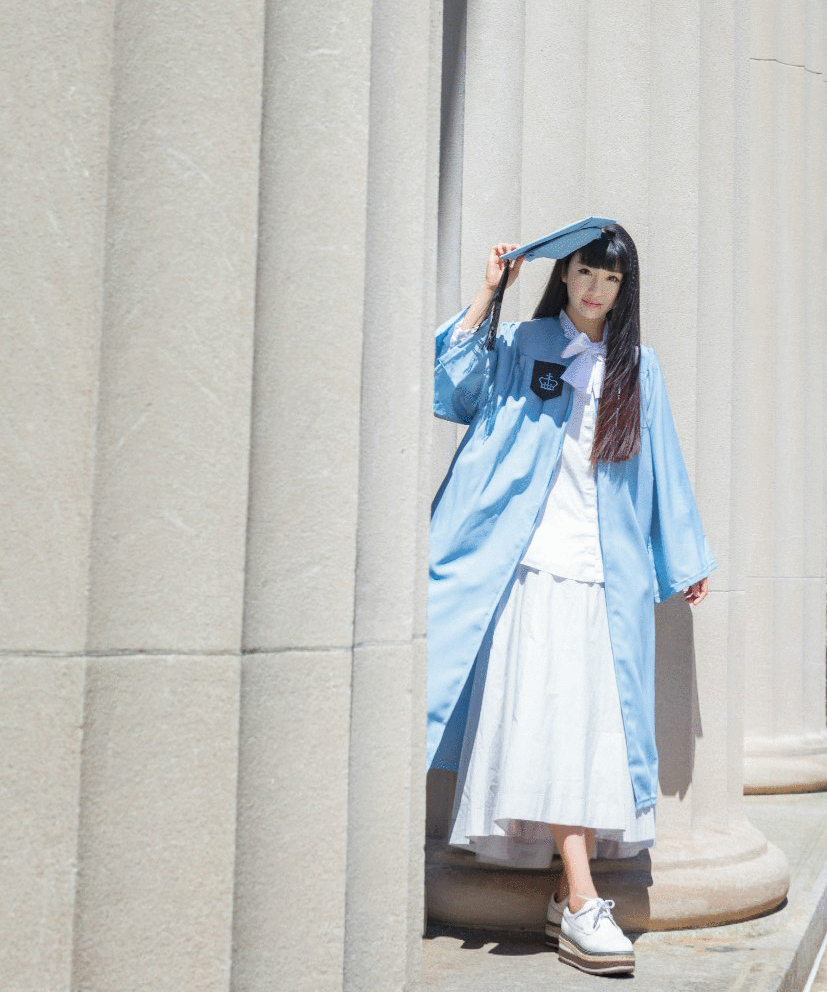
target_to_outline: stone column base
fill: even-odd
[[[745,743],[744,790],[746,794],[770,794],[818,791],[827,790],[827,734],[815,737],[797,738],[781,742],[767,742],[748,738]]]
[[[663,930],[716,925],[750,918],[771,910],[784,900],[790,880],[786,856],[745,820],[736,821],[726,833],[715,829],[693,831],[689,837],[662,837],[651,853],[645,852],[632,859],[593,861],[593,875],[600,895],[616,900],[615,918],[625,930]],[[546,906],[561,869],[561,862],[555,858],[550,871],[506,869],[478,864],[472,856],[436,841],[429,843],[426,854],[426,896],[429,921],[458,926],[542,932]]]

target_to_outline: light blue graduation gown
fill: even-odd
[[[487,321],[471,338],[449,349],[447,342],[465,311],[436,330],[434,413],[441,418],[469,426],[433,503],[431,524],[428,635],[428,766],[456,769],[465,726],[475,658],[498,605],[526,549],[560,455],[574,391],[553,368],[542,389],[537,389],[538,377],[553,365],[560,371],[573,360],[560,357],[568,342],[558,321],[552,318],[502,324],[493,351],[484,349]],[[625,462],[597,464],[598,517],[609,628],[637,811],[653,806],[657,796],[657,759],[654,712],[654,605],[708,575],[715,565],[699,516],[680,449],[660,368],[652,348],[640,348],[641,440],[640,453]]]

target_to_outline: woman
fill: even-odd
[[[429,764],[459,770],[450,843],[471,849],[483,860],[535,867],[548,866],[555,846],[564,861],[562,884],[549,903],[547,934],[564,961],[591,973],[632,972],[634,951],[594,887],[589,857],[626,857],[653,843],[657,772],[654,726],[654,603],[680,591],[693,606],[706,598],[708,573],[716,566],[701,526],[678,443],[659,366],[652,350],[639,345],[639,264],[633,240],[621,226],[609,223],[593,240],[557,263],[532,321],[504,324],[488,350],[489,308],[513,245],[495,244],[489,254],[484,281],[470,308],[436,331],[435,414],[469,427],[434,502],[431,528],[429,614]],[[519,259],[507,279],[518,277]]]

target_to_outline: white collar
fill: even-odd
[[[591,393],[596,399],[600,397],[605,363],[608,320],[604,329],[603,341],[592,342],[584,332],[578,332],[565,311],[561,311],[558,319],[565,334],[570,343],[562,352],[561,357],[568,358],[573,356],[573,360],[561,377],[581,393]]]

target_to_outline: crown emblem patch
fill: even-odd
[[[563,385],[562,375],[565,370],[565,366],[553,363],[535,360],[532,373],[531,386],[532,391],[543,401],[561,396]]]

